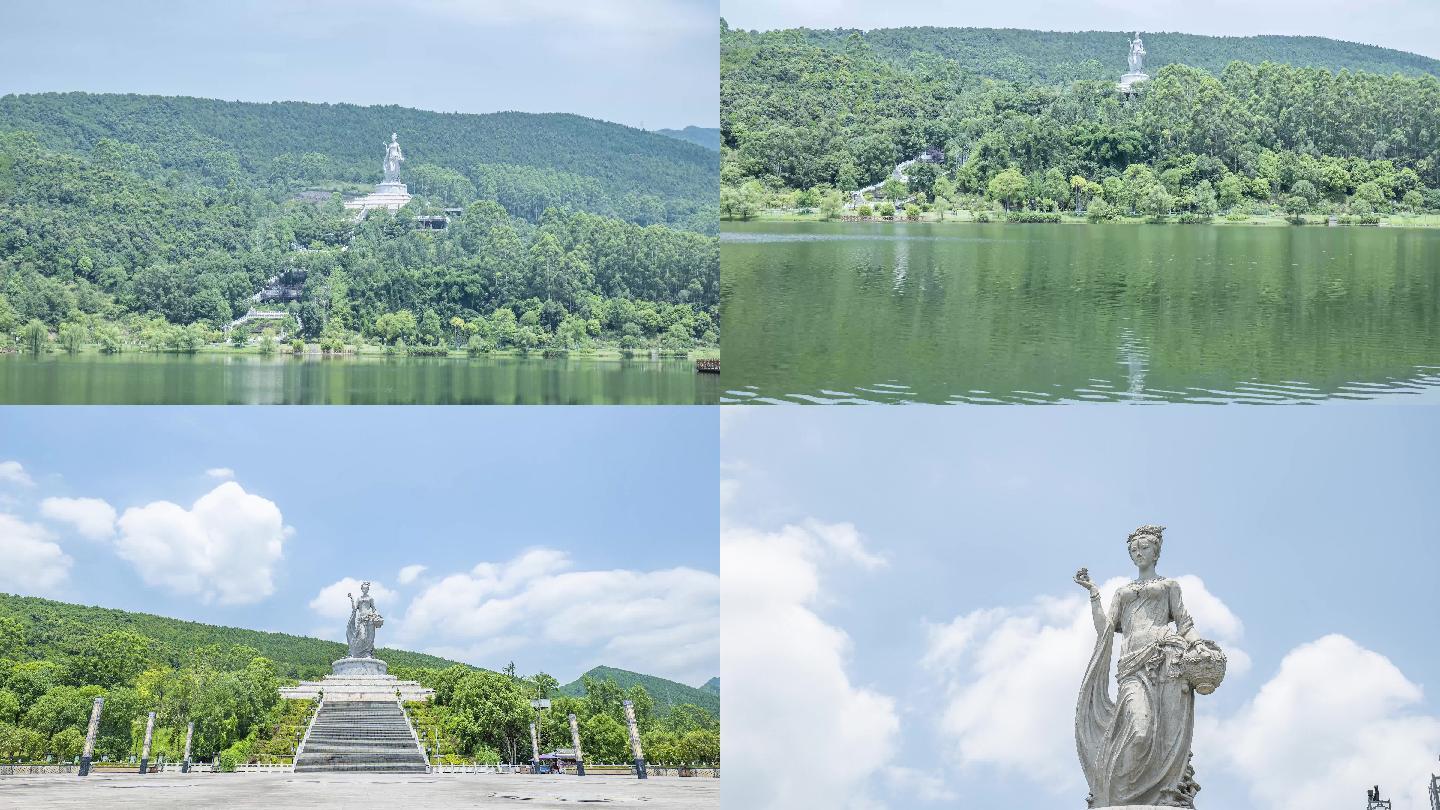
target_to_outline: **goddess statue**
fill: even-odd
[[[1132,74],[1138,74],[1143,73],[1143,59],[1146,54],[1140,35],[1137,30],[1133,39],[1130,44],[1130,50],[1128,58],[1129,66],[1129,72]]]
[[[1183,603],[1180,584],[1156,573],[1164,527],[1145,524],[1127,537],[1128,553],[1139,571],[1136,579],[1118,589],[1107,614],[1100,593],[1084,567],[1075,574],[1074,581],[1089,591],[1091,612],[1098,637],[1079,694],[1075,724],[1077,748],[1089,789],[1089,808],[1135,806],[1192,808],[1199,788],[1190,765],[1195,693],[1211,694],[1223,678],[1226,659],[1218,645],[1199,636]],[[1117,666],[1117,700],[1110,697],[1108,684],[1115,633],[1124,635]]]
[[[375,631],[384,624],[383,618],[376,609],[374,601],[369,593],[370,582],[361,583],[361,595],[359,599],[348,593],[352,607],[346,633],[350,658],[373,658],[375,646]]]
[[[398,143],[398,133],[392,133],[392,141],[385,145],[386,149],[386,154],[383,165],[383,183],[398,183],[400,165],[405,159]]]

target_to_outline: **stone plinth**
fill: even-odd
[[[1123,92],[1133,92],[1139,84],[1149,80],[1149,75],[1142,72],[1130,72],[1123,75],[1117,85],[1118,89]]]
[[[383,660],[372,658],[343,658],[332,663],[333,672],[320,681],[305,681],[296,686],[280,688],[281,697],[289,699],[317,699],[323,691],[326,701],[394,701],[397,697],[406,702],[431,700],[434,690],[423,687],[417,681],[403,681],[387,674],[387,665]]]
[[[388,669],[386,663],[382,660],[374,658],[343,658],[332,662],[332,672],[335,677],[353,678],[384,677],[388,675]]]
[[[1168,807],[1153,805],[1126,805],[1124,806],[1111,806],[1103,808],[1097,808],[1094,810],[1176,810],[1176,807]]]
[[[345,202],[345,207],[363,214],[370,210],[383,208],[393,212],[407,204],[412,198],[405,183],[397,182],[382,182],[376,186],[375,192],[365,196]]]

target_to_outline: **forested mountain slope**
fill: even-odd
[[[332,662],[346,655],[345,644],[308,637],[206,624],[148,614],[0,593],[0,621],[13,619],[20,633],[7,632],[8,642],[0,642],[0,659],[49,661],[61,664],[92,649],[103,655],[106,649],[99,641],[111,633],[133,633],[152,642],[144,653],[148,662],[177,667],[201,658],[236,659],[242,665],[255,655],[269,659],[281,677],[317,677],[330,671]],[[427,654],[383,648],[376,654],[392,666],[440,668],[457,664],[452,661]],[[114,650],[116,658],[123,658],[130,650]]]
[[[233,180],[252,186],[289,188],[330,181],[373,183],[380,179],[380,159],[391,132],[398,132],[406,157],[401,178],[418,185],[469,182],[474,191],[456,190],[446,202],[465,204],[477,198],[496,198],[511,211],[535,219],[548,205],[562,205],[644,224],[667,223],[704,230],[705,216],[713,217],[716,166],[712,153],[655,133],[573,115],[506,112],[480,115],[432,112],[401,107],[281,102],[262,104],[196,98],[75,93],[0,96],[0,131],[32,131],[48,149],[89,155],[105,139],[118,144],[127,166],[150,178],[172,168],[221,189]]]
[[[284,277],[301,295],[283,306],[293,315],[291,335],[339,348],[364,342],[411,347],[409,351],[582,349],[598,341],[630,350],[717,344],[718,260],[715,153],[665,136],[566,115],[444,115],[413,110],[287,103],[263,105],[152,97],[66,94],[0,97],[0,335],[13,335],[28,322],[89,336],[103,347],[189,351],[220,338],[220,329],[245,313],[267,280]],[[400,172],[416,199],[393,217],[380,210],[357,222],[332,190],[368,191],[379,178],[382,143],[394,127],[408,156]],[[464,211],[442,231],[422,229],[414,217],[448,208]],[[246,338],[244,327],[227,335],[238,344]]]
[[[835,50],[847,49],[853,36],[866,43],[880,57],[897,64],[913,64],[929,55],[951,60],[967,73],[1008,81],[1049,83],[1116,78],[1125,68],[1131,32],[1082,31],[1068,32],[982,28],[907,27],[861,31],[846,29],[766,32],[762,37],[800,36],[809,43]],[[1231,61],[1280,63],[1295,66],[1389,74],[1394,73],[1440,75],[1440,60],[1392,49],[1319,37],[1266,35],[1245,37],[1200,35],[1169,32],[1141,32],[1147,48],[1146,70],[1152,73],[1167,64],[1177,63],[1199,68],[1218,76]]]
[[[974,73],[975,62],[951,60],[943,32],[916,29],[913,43],[931,49],[901,61],[886,56],[870,36],[801,31],[764,33],[722,31],[721,63],[722,205],[733,207],[737,188],[752,179],[773,191],[795,189],[817,199],[828,188],[850,191],[883,181],[897,164],[928,149],[944,150],[943,162],[918,168],[908,187],[890,192],[898,201],[937,192],[950,199],[987,195],[1006,206],[1076,207],[1109,181],[1111,204],[1134,210],[1139,196],[1161,187],[1172,201],[1194,196],[1199,209],[1249,204],[1318,210],[1342,204],[1352,211],[1440,208],[1440,78],[1428,73],[1373,73],[1266,62],[1230,62],[1217,72],[1178,62],[1183,56],[1213,63],[1227,51],[1201,48],[1207,37],[1174,40],[1195,47],[1169,54],[1164,37],[1146,41],[1155,68],[1137,96],[1128,99],[1115,90],[1115,80],[1124,69],[1125,39],[1116,34],[1114,64],[1093,81],[1005,81]],[[1085,53],[1063,48],[1065,42],[1088,42],[1089,35],[1074,35],[1035,59],[1039,71]],[[1156,209],[1173,210],[1159,193],[1152,195]],[[1334,64],[1343,64],[1344,43],[1337,43]],[[1015,172],[993,189],[990,183],[1010,169]]]
[[[585,696],[585,680],[601,681],[612,680],[623,690],[628,690],[637,685],[642,686],[655,702],[656,710],[663,714],[672,706],[686,704],[698,706],[718,717],[720,701],[718,690],[712,691],[707,688],[695,688],[673,681],[605,666],[596,666],[574,681],[559,688],[561,694],[577,697]]]

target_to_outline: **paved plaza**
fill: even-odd
[[[565,776],[470,774],[440,775],[316,773],[286,773],[194,774],[164,773],[141,776],[137,774],[52,775],[0,777],[0,807],[48,808],[226,808],[354,808],[360,806],[446,808],[573,808],[578,804],[600,803],[617,808],[644,807],[668,810],[714,810],[720,807],[720,778],[653,777],[644,781],[620,776]]]

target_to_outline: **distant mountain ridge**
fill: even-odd
[[[654,131],[669,137],[690,142],[718,152],[720,148],[720,131],[719,127],[707,128],[698,127],[692,125],[679,130],[675,129],[660,129]]]
[[[635,684],[642,685],[655,701],[657,712],[664,714],[673,706],[686,703],[697,705],[719,717],[720,698],[718,690],[718,678],[713,678],[702,688],[691,687],[674,681],[606,666],[596,666],[572,682],[561,686],[559,690],[562,694],[578,697],[585,695],[583,680],[587,676],[596,680],[613,679],[624,690]],[[713,691],[708,688],[712,682],[716,685]]]
[[[755,38],[765,41],[793,37],[828,49],[841,50],[852,46],[852,37],[868,46],[879,58],[912,67],[919,53],[955,61],[965,72],[1002,80],[1045,83],[1117,78],[1126,69],[1127,43],[1133,32],[1058,32],[1023,29],[906,27],[862,31],[855,29],[792,29],[759,33]],[[1141,31],[1147,51],[1145,70],[1152,75],[1165,64],[1182,63],[1218,75],[1230,61],[1257,63],[1267,61],[1295,66],[1378,73],[1440,76],[1440,60],[1404,51],[1320,37],[1267,35],[1239,37]]]

